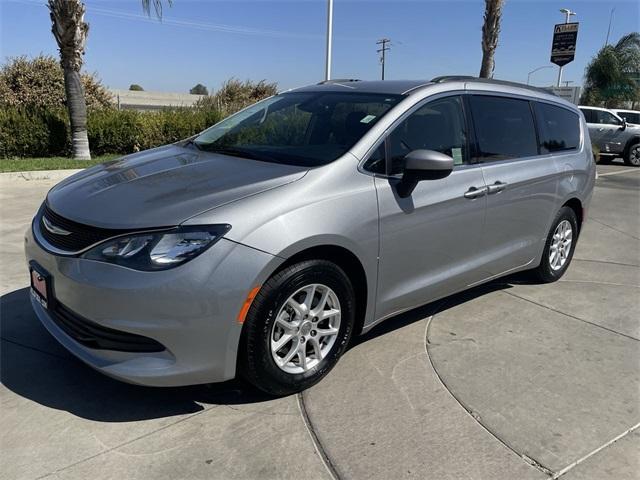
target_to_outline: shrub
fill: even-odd
[[[66,112],[62,110],[46,110],[31,108],[1,108],[0,113],[0,157],[45,156],[65,155],[69,152],[70,134],[67,124]]]
[[[269,83],[263,80],[256,82],[250,80],[242,81],[232,78],[225,82],[219,90],[213,95],[200,99],[196,105],[197,107],[219,111],[227,115],[231,114],[247,106],[277,93],[277,83]]]
[[[26,56],[11,58],[0,68],[0,106],[5,107],[12,106],[30,108],[63,108],[65,104],[64,73],[59,63],[53,56],[40,55],[29,60]],[[95,108],[111,106],[113,102],[111,95],[94,75],[82,74],[82,80],[85,91],[85,96],[88,108]]]
[[[131,84],[129,88],[130,91],[144,91],[144,88],[138,84]]]

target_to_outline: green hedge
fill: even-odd
[[[174,142],[188,137],[199,132],[221,120],[223,116],[219,111],[203,108],[179,108],[150,112],[140,112],[131,110],[101,109],[91,110],[88,115],[88,135],[92,155],[100,155],[112,153],[125,154]],[[13,107],[2,107],[0,111],[0,158],[62,156],[69,155],[71,148],[67,113],[63,110],[38,110]]]

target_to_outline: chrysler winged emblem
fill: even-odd
[[[44,225],[47,230],[53,234],[66,236],[71,234],[73,232],[70,232],[59,227],[53,224],[44,216],[43,215],[42,220]]]

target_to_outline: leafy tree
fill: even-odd
[[[40,55],[31,59],[24,56],[9,58],[5,64],[0,67],[0,106],[10,107],[9,106],[33,108],[49,108],[56,109],[65,107],[65,90],[63,69],[58,61],[52,56]],[[94,74],[81,74],[81,80],[85,95],[87,107],[92,108],[108,107],[113,105],[113,97]]]
[[[492,78],[495,66],[494,54],[498,44],[498,39],[500,31],[500,24],[502,13],[502,9],[504,5],[504,0],[485,0],[485,6],[484,21],[482,29],[482,47],[483,55],[479,77],[484,78]]]
[[[208,95],[208,91],[207,87],[199,83],[190,89],[190,94],[204,95]]]
[[[614,108],[620,106],[626,101],[636,102],[640,101],[640,86],[638,82],[638,76],[640,72],[640,33],[633,32],[623,36],[615,45],[605,45],[593,58],[585,70],[585,76],[584,89],[581,100],[582,104]]]
[[[66,103],[69,113],[72,135],[72,148],[73,158],[80,159],[90,159],[90,153],[87,132],[87,119],[86,104],[80,72],[83,62],[83,58],[89,26],[84,20],[85,6],[81,0],[48,0],[48,6],[52,23],[52,32],[59,48],[61,63],[64,73],[64,81],[66,97]],[[149,14],[152,4],[159,19],[162,14],[162,0],[142,0],[143,10]],[[172,0],[166,0],[170,6]]]
[[[137,84],[132,84],[129,86],[129,90],[132,91],[144,91],[144,89],[141,85]]]

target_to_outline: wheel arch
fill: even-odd
[[[315,259],[326,260],[336,264],[345,271],[352,284],[356,298],[356,303],[354,334],[357,335],[361,332],[365,322],[369,297],[367,276],[364,266],[358,257],[350,250],[342,246],[330,244],[324,244],[306,248],[290,256],[282,263],[278,267],[273,273],[274,274],[291,265],[306,260]]]
[[[634,135],[628,139],[623,150],[623,158],[627,159],[626,158],[631,147],[633,145],[640,143],[640,135]]]
[[[584,218],[584,212],[583,205],[580,199],[576,197],[572,197],[563,203],[562,207],[568,207],[572,209],[576,215],[578,222],[578,234],[581,231]]]

